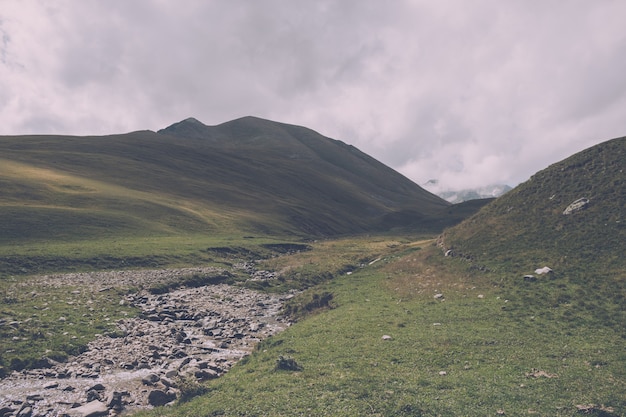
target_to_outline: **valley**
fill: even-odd
[[[452,204],[427,191],[352,146],[301,127],[248,116],[212,127],[190,118],[160,130],[96,137],[48,136],[0,136],[0,417],[139,415],[144,416],[378,416],[592,415],[609,417],[626,415],[626,260],[624,256],[626,191],[626,137],[607,141],[549,166],[499,198]],[[548,266],[549,274],[534,272]]]

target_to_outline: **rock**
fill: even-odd
[[[12,415],[16,410],[12,408],[8,407],[4,407],[0,408],[0,417],[3,417]]]
[[[533,282],[537,280],[537,278],[533,275],[524,275],[523,277],[524,281],[531,282]]]
[[[553,271],[552,269],[546,266],[542,267],[544,268],[539,268],[535,270],[535,273],[539,275],[552,273]]]
[[[145,385],[152,385],[156,383],[157,382],[159,382],[160,378],[159,376],[153,373],[151,373],[142,378],[142,383]]]
[[[391,336],[387,335],[383,335],[382,338],[384,340],[391,340],[392,338]]]
[[[88,390],[87,393],[86,397],[88,402],[97,401],[101,401],[102,399],[102,392],[94,390]]]
[[[33,411],[31,406],[25,406],[15,415],[18,417],[28,417],[32,416]]]
[[[33,401],[31,402],[41,401],[44,399],[43,396],[42,396],[38,394],[34,394],[32,395],[28,395],[27,397],[27,401]]]
[[[109,414],[106,404],[98,400],[94,400],[72,410],[72,414],[78,417],[95,417],[106,416]]]
[[[87,391],[92,391],[90,390],[97,391],[105,391],[106,389],[104,385],[100,383],[97,383],[88,389]]]
[[[435,294],[434,297],[436,299],[442,300],[444,299],[444,295],[441,293],[437,293],[439,294]]]
[[[580,198],[573,202],[563,211],[563,215],[567,215],[586,209],[589,203],[589,199],[585,198]]]
[[[120,392],[114,391],[110,397],[107,402],[107,407],[117,412],[119,412],[123,410],[124,406],[123,397],[127,396],[131,395],[127,392]]]
[[[165,391],[157,389],[150,392],[148,396],[148,400],[149,404],[156,407],[165,405],[175,400],[177,395],[171,391]]]
[[[192,373],[195,377],[197,379],[201,381],[203,381],[217,378],[219,375],[215,370],[206,368],[208,369],[191,368],[188,373]]]

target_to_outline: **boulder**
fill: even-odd
[[[176,394],[169,390],[165,391],[158,389],[150,392],[148,396],[148,400],[149,404],[156,407],[165,405],[175,400],[176,398]]]
[[[94,417],[107,416],[109,413],[106,404],[98,400],[94,400],[82,406],[76,408],[72,410],[72,414],[78,417]]]

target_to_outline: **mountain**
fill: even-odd
[[[479,268],[486,268],[500,275],[501,285],[524,286],[521,280],[524,275],[538,276],[534,270],[547,266],[553,270],[545,284],[545,293],[535,293],[527,300],[529,304],[552,296],[551,304],[587,307],[594,304],[591,299],[600,297],[614,301],[615,311],[606,314],[612,320],[623,316],[626,304],[626,217],[626,137],[607,141],[578,153],[535,174],[529,180],[485,206],[475,214],[458,225],[445,231],[441,238],[441,244],[448,253],[464,258]]]
[[[490,198],[495,198],[499,197],[512,189],[510,186],[502,184],[494,184],[478,188],[468,189],[464,189],[456,191],[442,191],[435,194],[449,202],[455,204],[470,200]]]
[[[503,184],[493,184],[477,188],[454,190],[442,190],[437,179],[432,179],[421,185],[422,187],[451,203],[456,204],[466,201],[480,199],[495,198],[499,197],[512,189],[510,186]]]
[[[626,138],[618,138],[595,146],[574,155],[535,174],[527,181],[483,208],[476,214],[457,226],[445,231],[444,238],[447,246],[455,247],[459,251],[488,262],[492,259],[515,258],[519,252],[524,258],[517,261],[521,265],[532,265],[543,263],[566,267],[581,267],[590,261],[594,263],[601,262],[605,268],[620,269],[626,267],[626,263],[622,254],[626,240],[626,172]],[[582,198],[590,201],[581,210],[568,214],[563,214],[570,204]],[[522,254],[516,248],[524,249]]]
[[[65,240],[123,236],[157,236],[191,233],[258,233],[279,235],[322,236],[382,231],[400,227],[432,232],[457,222],[477,206],[456,207],[423,189],[400,174],[350,145],[323,136],[307,128],[251,117],[245,117],[215,126],[208,126],[191,117],[157,132],[141,131],[118,135],[81,137],[69,136],[0,136],[0,242],[13,242],[31,239]]]

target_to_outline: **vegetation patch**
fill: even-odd
[[[317,292],[313,290],[309,290],[296,296],[286,302],[281,312],[292,320],[296,321],[314,312],[319,312],[322,310],[334,308],[335,306],[333,302],[333,294],[327,291]]]
[[[123,302],[127,290],[110,288],[99,290],[78,286],[46,286],[30,287],[27,280],[11,281],[0,281],[0,341],[0,366],[6,371],[45,367],[48,360],[63,362],[71,355],[76,355],[84,351],[86,345],[98,335],[117,337],[115,322],[119,319],[136,315],[137,311]]]

